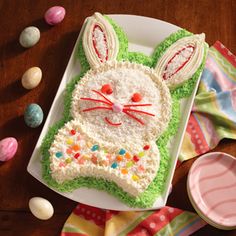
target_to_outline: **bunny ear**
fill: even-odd
[[[86,57],[91,67],[96,67],[105,62],[116,59],[119,49],[119,42],[116,34],[113,28],[107,20],[99,13],[95,13],[94,15],[89,18],[84,31],[83,36],[83,48],[85,52]]]
[[[172,89],[179,86],[192,77],[197,70],[200,66],[203,60],[205,47],[205,33],[196,35],[185,37],[178,40],[174,43],[166,50],[157,63],[155,69],[158,74],[162,79],[166,81],[167,86]]]

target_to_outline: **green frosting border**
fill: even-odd
[[[169,172],[170,162],[169,152],[167,148],[167,144],[170,138],[177,133],[180,117],[180,104],[179,99],[190,96],[197,80],[204,67],[206,56],[206,49],[205,52],[203,62],[192,78],[181,86],[171,92],[172,100],[172,117],[167,129],[158,140],[157,143],[161,156],[160,165],[155,178],[145,191],[139,197],[132,197],[121,189],[116,183],[102,179],[97,179],[93,177],[78,177],[73,180],[67,181],[62,184],[58,184],[51,176],[49,155],[48,151],[59,129],[62,128],[65,123],[71,120],[70,112],[72,93],[76,84],[90,68],[83,49],[82,40],[80,40],[78,48],[78,56],[81,66],[81,74],[72,79],[73,80],[67,84],[64,102],[64,112],[63,118],[51,127],[44,138],[40,148],[43,157],[42,160],[42,174],[45,181],[49,186],[61,192],[69,192],[81,187],[95,188],[99,190],[105,190],[131,207],[147,208],[152,206],[156,198],[163,192],[166,178]],[[105,16],[107,20],[111,23],[118,37],[120,45],[117,60],[126,60],[148,66],[152,68],[155,66],[158,60],[169,46],[179,39],[192,34],[185,30],[180,30],[170,35],[167,39],[160,43],[154,51],[153,55],[150,57],[142,53],[132,52],[128,52],[128,40],[123,30],[111,19]]]

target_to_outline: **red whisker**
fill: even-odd
[[[108,110],[112,110],[112,108],[108,107],[93,107],[91,108],[90,108],[82,110],[82,112],[85,112],[94,110],[103,109]]]
[[[101,93],[99,91],[93,90],[92,91],[96,93],[102,97],[108,102],[110,103],[111,106],[112,104],[112,102]]]
[[[143,111],[132,109],[123,109],[123,111],[127,111],[140,113],[147,115],[154,116],[156,115],[154,114]]]
[[[144,122],[136,117],[125,110],[123,110],[123,112],[135,120],[143,125],[144,125]]]
[[[106,117],[105,116],[105,121],[109,124],[113,126],[118,126],[122,124],[120,123],[113,123]]]
[[[131,107],[144,106],[152,106],[152,104],[126,104],[128,105],[124,105],[124,107]]]
[[[105,101],[97,99],[89,98],[79,98],[82,100],[90,101],[99,102],[109,105],[111,105],[111,104]]]

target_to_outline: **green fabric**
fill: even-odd
[[[191,80],[188,81],[180,87],[171,92],[172,100],[172,117],[167,129],[163,135],[156,141],[161,155],[160,166],[154,179],[147,189],[147,190],[137,197],[133,197],[118,187],[116,183],[91,177],[78,177],[73,180],[64,182],[63,184],[59,184],[50,176],[50,166],[49,153],[48,151],[53,141],[54,136],[65,123],[71,120],[70,112],[71,104],[71,96],[76,84],[90,68],[83,49],[81,40],[80,39],[78,50],[78,56],[81,63],[82,70],[79,76],[77,76],[69,82],[66,88],[65,101],[65,107],[63,119],[50,128],[41,145],[43,178],[50,187],[62,192],[69,192],[80,187],[84,187],[95,188],[101,190],[105,190],[118,198],[131,207],[138,207],[142,208],[151,207],[157,197],[163,192],[166,179],[170,169],[170,158],[167,144],[169,140],[177,131],[179,123],[179,118],[180,114],[179,110],[180,102],[179,103],[180,98],[189,96],[192,92],[196,81],[203,68],[205,59]],[[122,29],[113,22],[110,18],[106,17],[113,27],[119,39],[120,46],[117,60],[125,60],[142,64],[153,68],[160,57],[168,47],[180,38],[190,35],[190,33],[185,30],[180,30],[170,36],[158,46],[150,58],[142,53],[132,52],[128,52],[128,40]]]

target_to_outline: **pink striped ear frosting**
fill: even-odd
[[[216,152],[204,155],[197,160],[193,165],[189,173],[188,182],[188,189],[189,193],[194,205],[197,209],[205,218],[217,225],[221,228],[228,227],[236,227],[236,180],[235,176],[236,172],[236,159],[228,154]]]

